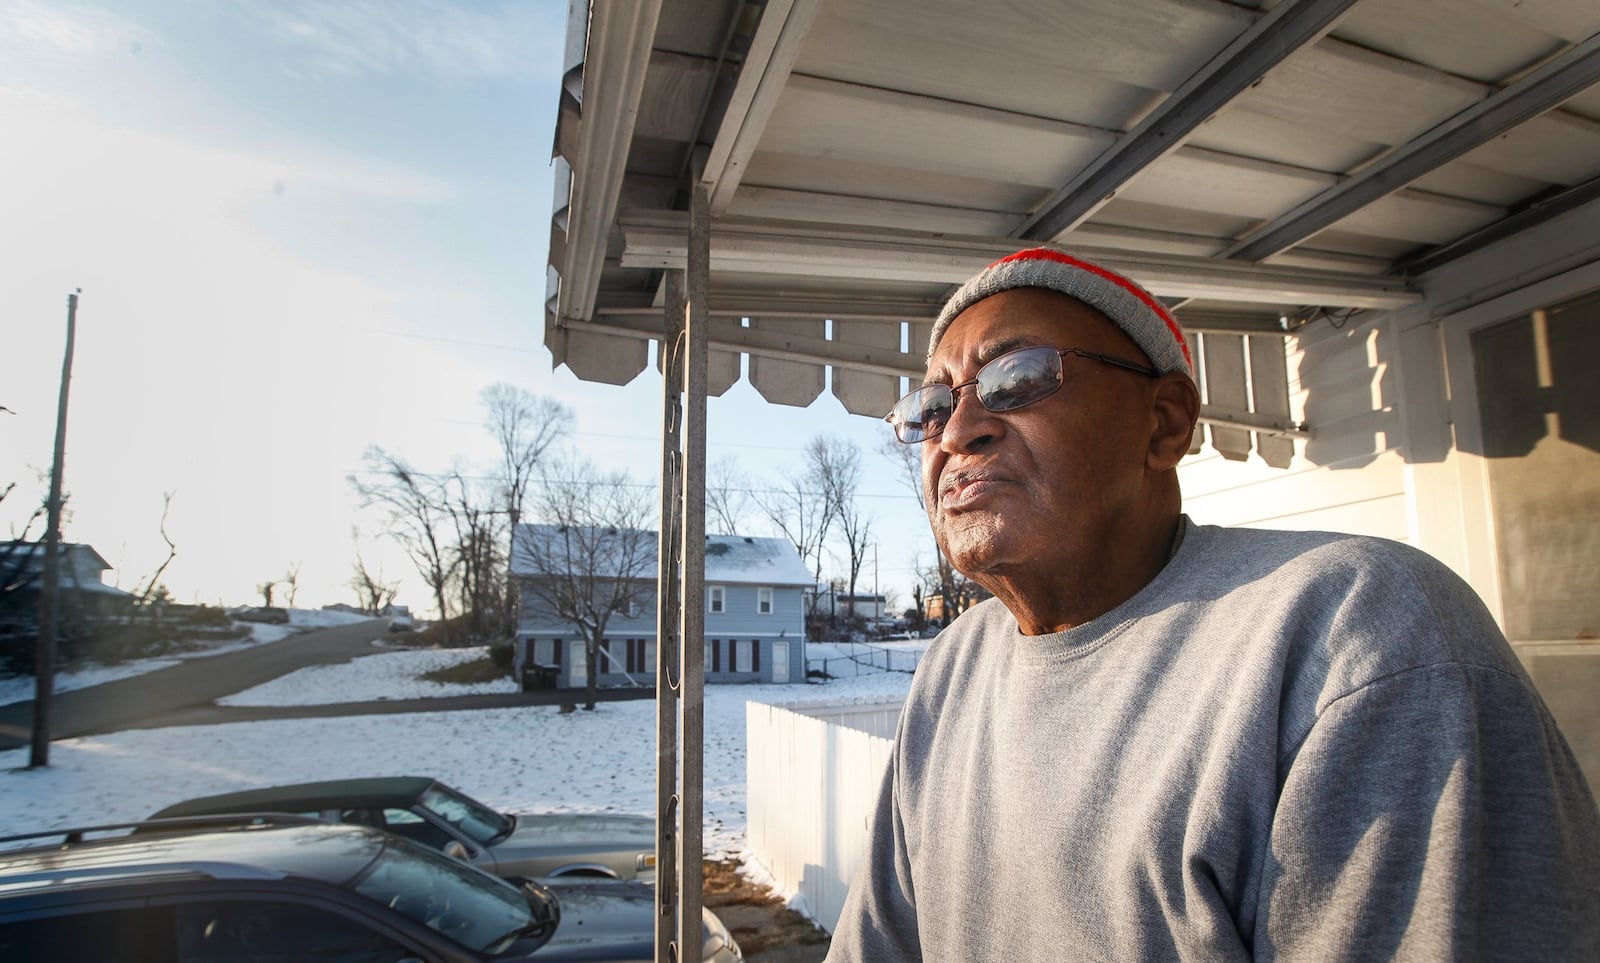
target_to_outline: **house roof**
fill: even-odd
[[[43,541],[8,540],[0,543],[0,559],[26,559],[32,567],[42,567],[45,548]],[[63,558],[71,557],[79,561],[87,559],[95,563],[99,569],[106,570],[111,568],[110,564],[90,545],[83,543],[70,543],[62,542],[60,548]]]
[[[648,529],[600,530],[590,528],[572,529],[570,539],[564,526],[541,524],[521,524],[513,540],[511,571],[514,576],[534,577],[549,571],[549,564],[564,557],[569,545],[581,544],[594,553],[596,573],[602,577],[617,577],[627,567],[629,577],[652,578],[657,570],[657,533]],[[706,535],[704,580],[709,584],[753,584],[779,586],[810,586],[814,580],[792,544],[786,539],[735,535]],[[550,563],[539,560],[540,551]],[[631,548],[625,543],[634,540]]]
[[[1600,5],[1575,0],[1495,5],[1433,0],[1068,0],[1046,7],[970,3],[966,0],[768,0],[649,0],[635,4],[574,4],[555,147],[556,199],[550,244],[545,343],[581,379],[625,384],[643,370],[663,327],[664,269],[686,266],[691,198],[703,187],[709,228],[710,395],[746,376],[770,403],[806,406],[828,386],[848,411],[879,417],[922,368],[929,324],[952,287],[998,256],[1038,243],[1062,247],[1129,274],[1164,300],[1193,335],[1265,339],[1312,319],[1417,303],[1431,268],[1600,198]],[[1209,392],[1201,420],[1295,434],[1284,413],[1256,409],[1244,386],[1283,379],[1278,362],[1219,339],[1217,355],[1244,354],[1204,375],[1238,388]]]

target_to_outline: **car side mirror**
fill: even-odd
[[[470,862],[471,858],[470,852],[464,844],[455,840],[451,840],[444,845],[442,852],[446,855],[464,862]]]

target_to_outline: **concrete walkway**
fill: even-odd
[[[377,620],[314,630],[278,641],[219,655],[191,659],[146,674],[57,694],[51,701],[50,731],[52,740],[138,728],[212,724],[263,719],[298,718],[477,709],[582,702],[581,691],[545,691],[312,706],[272,707],[232,707],[215,705],[216,700],[273,680],[305,666],[343,663],[385,649],[386,621]],[[0,751],[31,745],[33,701],[0,705]],[[596,699],[608,701],[654,697],[652,689],[601,690]]]

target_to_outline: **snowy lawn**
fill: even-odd
[[[56,673],[54,691],[62,693],[148,673],[190,659],[208,657],[279,640],[309,629],[330,627],[364,621],[370,617],[335,611],[292,609],[289,624],[245,623],[252,633],[247,637],[157,658],[132,660],[114,665],[87,664]],[[32,676],[0,677],[0,705],[29,700],[35,697],[35,681]]]
[[[392,701],[449,696],[517,692],[516,681],[508,677],[489,682],[472,684],[446,684],[423,680],[422,675],[433,671],[487,657],[488,647],[482,646],[452,649],[404,651],[368,656],[343,665],[309,667],[217,701],[222,706],[305,706],[388,700]]]
[[[27,771],[27,749],[0,752],[0,835],[70,826],[141,819],[162,807],[190,797],[254,787],[330,778],[404,774],[431,775],[505,811],[542,811],[654,813],[654,701],[600,703],[596,711],[565,714],[548,707],[269,721],[131,731],[54,742],[48,769]],[[825,685],[709,686],[706,691],[704,732],[705,844],[709,855],[741,856],[745,846],[745,703],[749,700],[776,703],[903,695],[911,683],[909,674],[880,672],[833,680]],[[342,693],[342,701],[358,701],[380,686],[390,698],[459,694],[463,688],[417,682],[415,676],[436,666],[441,656],[461,657],[469,650],[419,651],[366,656],[349,665],[300,670],[292,692],[274,682],[245,694],[257,704],[285,704],[307,693]],[[400,676],[409,676],[412,688],[397,688]],[[363,672],[384,682],[362,682]]]

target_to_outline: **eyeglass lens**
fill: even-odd
[[[997,413],[1013,410],[1041,400],[1057,391],[1062,386],[1062,362],[1058,349],[1040,346],[1019,349],[997,357],[982,367],[974,380],[975,394],[985,409]],[[908,443],[919,442],[942,432],[955,407],[953,386],[936,384],[923,386],[904,397],[888,416],[902,442]]]

